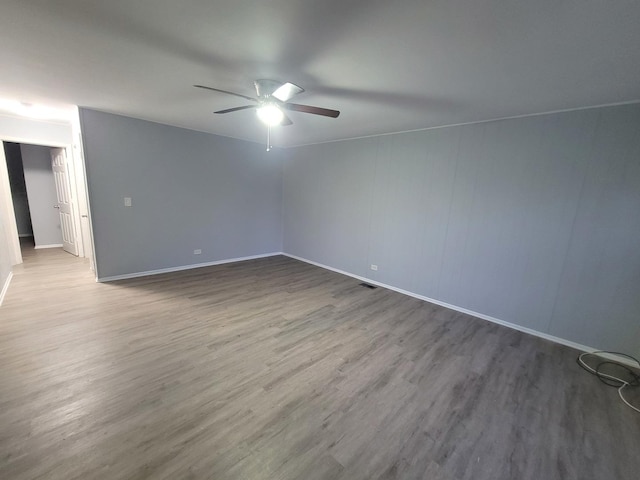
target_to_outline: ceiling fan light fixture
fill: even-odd
[[[282,121],[284,117],[284,113],[274,104],[268,104],[261,106],[256,109],[257,115],[262,122],[269,126],[274,126],[279,125]]]

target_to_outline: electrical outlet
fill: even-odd
[[[131,207],[132,205],[132,201],[131,197],[124,197],[124,206],[127,207]]]
[[[196,249],[193,251],[194,255],[200,255],[202,252],[202,250],[200,249]]]
[[[376,271],[378,270],[378,266],[374,264],[372,264],[371,263],[370,268],[372,271]]]

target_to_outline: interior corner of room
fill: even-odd
[[[424,478],[442,480],[637,480],[640,465],[640,217],[640,1],[448,0],[393,2],[379,0],[126,2],[5,0],[1,10],[0,144],[0,480],[234,479],[239,478],[381,480]]]
[[[287,255],[572,346],[622,351],[639,355],[636,265],[640,264],[640,218],[635,214],[640,208],[639,138],[640,104],[633,104],[482,123],[285,149],[267,154],[256,144],[86,109],[81,110],[88,187],[98,278],[105,281],[277,254]],[[63,144],[72,142],[65,129]],[[43,148],[23,146],[22,152]]]
[[[640,105],[634,104],[507,120],[287,149],[282,174],[259,148],[239,142],[85,110],[83,114],[88,166],[97,233],[98,265],[101,254],[109,276],[130,272],[125,267],[143,271],[189,263],[191,251],[180,252],[181,259],[170,260],[176,246],[190,241],[202,215],[235,220],[209,233],[215,261],[278,251],[494,321],[500,322],[570,344],[640,354],[633,276],[640,259],[640,218],[627,213],[637,210],[640,175],[638,168]],[[137,214],[152,216],[159,211],[185,212],[170,230],[163,224],[149,225],[146,232],[133,227],[134,217],[116,204],[107,182],[91,183],[92,173],[104,179],[121,175],[122,170],[129,171],[127,191],[141,191]],[[161,158],[147,149],[131,150],[135,138],[166,138],[162,150],[179,144],[192,160],[188,173],[169,166],[170,153],[159,163],[171,172],[163,177],[150,173]],[[240,151],[246,148],[254,153],[233,167],[255,173],[243,176],[233,193],[229,191],[230,178],[212,173],[225,171],[223,159],[210,160],[207,150]],[[119,231],[136,231],[153,239],[163,258],[144,260],[144,249],[127,249]],[[178,194],[179,185],[169,186],[168,178],[188,176],[189,192],[174,204],[173,196],[145,190],[149,174]],[[252,243],[232,227],[248,226]],[[119,163],[106,159],[117,143]],[[123,159],[135,157],[138,164],[129,168]],[[210,178],[200,193],[197,178]],[[99,225],[117,226],[103,233]],[[206,195],[210,200],[201,206],[199,199]],[[100,241],[109,246],[100,251]]]

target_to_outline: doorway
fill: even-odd
[[[14,142],[3,142],[18,237],[23,257],[27,250],[38,249],[59,248],[72,255],[78,256],[78,228],[75,223],[74,204],[65,148]]]

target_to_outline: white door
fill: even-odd
[[[67,166],[65,149],[61,148],[52,148],[50,149],[58,203],[55,207],[59,209],[60,222],[63,240],[63,249],[69,253],[78,256],[78,250],[76,240],[73,211],[74,206],[72,200],[69,177]]]

